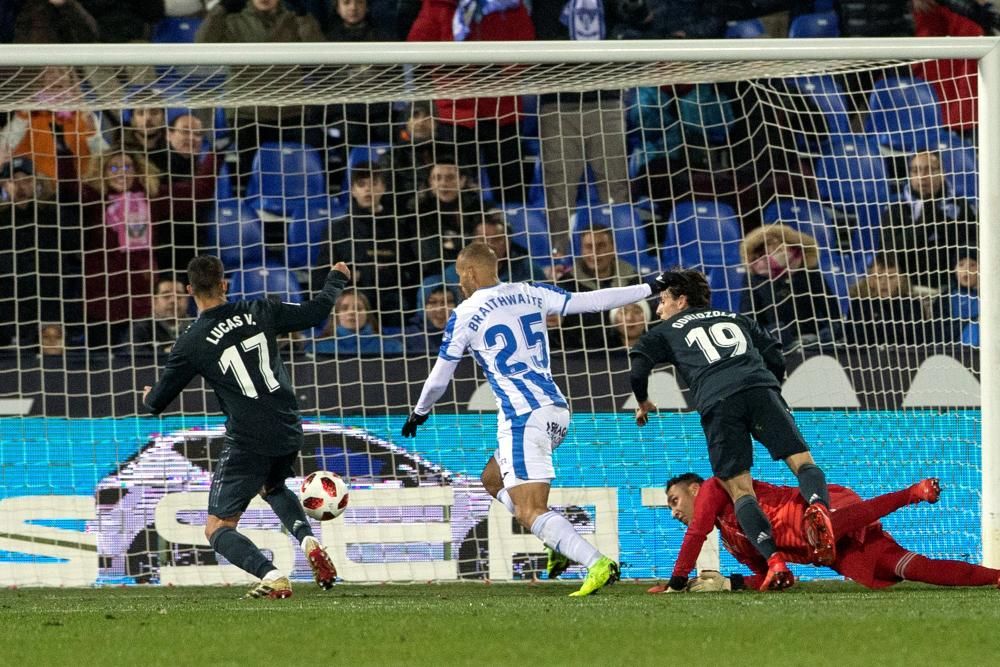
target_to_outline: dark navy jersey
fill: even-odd
[[[334,270],[329,275],[321,292],[312,300],[300,305],[261,300],[243,301],[223,304],[203,311],[177,340],[166,363],[166,368],[146,399],[146,407],[154,414],[160,414],[197,374],[202,376],[215,393],[226,416],[227,435],[236,446],[270,456],[288,453],[301,447],[302,431],[296,397],[278,350],[277,336],[317,326],[329,317],[335,301],[346,283],[346,276]]]
[[[750,318],[734,313],[706,308],[689,308],[648,330],[630,351],[634,388],[640,401],[645,399],[646,380],[653,367],[661,363],[672,363],[692,392],[696,409],[702,414],[720,400],[750,387],[768,386],[779,387],[785,373],[785,366],[780,344]]]

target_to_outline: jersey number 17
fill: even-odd
[[[258,398],[258,393],[242,356],[237,348],[241,348],[245,352],[256,351],[258,359],[260,372],[268,392],[273,392],[281,387],[271,368],[269,351],[265,334],[261,332],[227,348],[223,351],[218,363],[224,375],[230,370],[233,371],[244,395],[250,398]]]

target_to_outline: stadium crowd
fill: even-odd
[[[750,314],[790,349],[859,346],[978,345],[975,63],[933,60],[908,67],[822,77],[471,99],[202,109],[178,105],[170,70],[48,67],[31,83],[34,107],[0,116],[0,347],[40,354],[94,350],[156,355],[167,351],[194,311],[182,288],[186,263],[200,250],[218,250],[232,275],[231,293],[296,301],[321,286],[329,265],[342,260],[355,268],[354,285],[340,296],[325,327],[288,338],[288,348],[319,356],[434,354],[450,313],[462,299],[453,262],[468,240],[486,240],[500,260],[502,281],[550,281],[576,292],[633,284],[660,266],[698,267],[710,275],[714,305]],[[0,38],[14,43],[471,41],[666,38],[952,35],[992,34],[998,24],[992,3],[979,0],[852,2],[629,0],[166,0],[125,4],[103,0],[14,0],[0,9]],[[564,350],[624,350],[633,344],[652,316],[647,305],[550,321],[553,345]],[[165,87],[161,105],[102,111],[68,103],[139,83]],[[920,111],[884,107],[883,94],[903,89]],[[883,131],[893,110],[909,118],[910,125]]]

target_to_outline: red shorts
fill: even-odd
[[[847,578],[869,588],[876,589],[887,587],[904,580],[894,573],[899,560],[909,552],[901,547],[891,536],[879,527],[871,525],[865,532],[863,541],[855,539],[841,541],[838,545],[838,556],[831,568]]]

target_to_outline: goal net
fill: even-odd
[[[215,555],[203,535],[209,483],[224,442],[224,419],[214,395],[197,379],[161,419],[143,414],[140,389],[155,382],[178,335],[197,314],[184,291],[186,262],[198,252],[218,253],[226,267],[232,297],[307,301],[336,260],[350,264],[354,279],[323,326],[284,337],[280,347],[305,419],[305,445],[290,488],[311,472],[330,469],[349,481],[350,506],[342,518],[314,525],[347,582],[544,579],[543,546],[484,491],[478,475],[496,447],[496,399],[472,358],[462,360],[451,388],[413,441],[399,431],[437,355],[448,314],[463,298],[453,260],[465,243],[484,239],[500,256],[501,280],[534,280],[576,291],[633,283],[675,265],[707,273],[714,307],[750,314],[783,343],[790,372],[782,391],[828,480],[869,497],[936,475],[945,490],[939,505],[905,508],[882,522],[904,547],[931,556],[980,562],[991,541],[990,452],[981,447],[980,381],[990,386],[988,341],[979,334],[981,264],[979,219],[1000,213],[978,186],[984,146],[1000,139],[977,99],[994,91],[976,69],[993,40],[786,43],[758,42],[567,44],[394,45],[390,52],[365,44],[345,55],[329,45],[274,46],[253,54],[210,45],[0,49],[0,306],[0,585],[237,584],[248,576]],[[685,530],[666,505],[664,482],[683,472],[711,475],[701,426],[683,383],[666,367],[653,373],[650,397],[661,409],[643,430],[634,425],[627,350],[657,320],[654,301],[604,314],[549,319],[547,354],[573,412],[569,435],[557,451],[552,503],[631,579],[668,578]],[[256,498],[241,521],[241,529],[297,580],[310,578],[309,566],[268,506]],[[794,486],[790,472],[756,448],[755,478]],[[729,573],[747,570],[710,541],[702,562]],[[802,578],[835,576],[833,571],[802,567]]]

